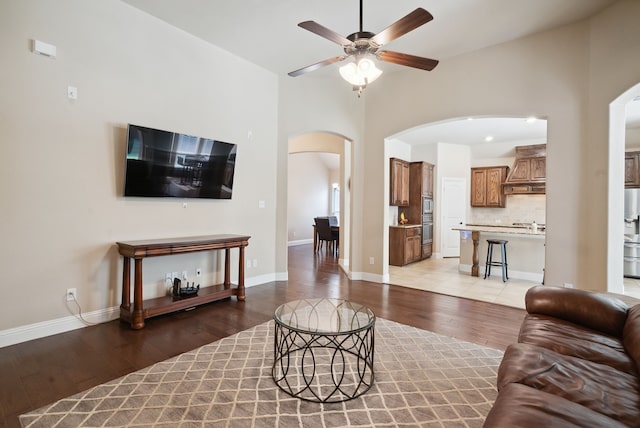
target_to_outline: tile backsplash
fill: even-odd
[[[506,208],[471,208],[467,222],[469,224],[497,224],[510,225],[513,223],[530,223],[534,221],[539,224],[546,224],[546,195],[507,195]]]

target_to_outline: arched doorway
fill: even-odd
[[[340,244],[339,264],[346,273],[350,275],[351,240],[352,202],[350,185],[352,164],[352,142],[344,136],[329,132],[312,132],[290,138],[288,151],[289,155],[289,170],[291,170],[291,163],[296,161],[296,154],[334,154],[339,157],[337,179],[339,206]],[[292,235],[296,234],[297,240],[313,239],[312,232],[313,215],[324,215],[330,213],[308,213],[299,218],[291,213],[295,212],[297,202],[288,196],[288,235],[290,241]],[[326,185],[330,194],[335,194],[332,182],[327,182]],[[296,231],[291,229],[295,222]],[[330,199],[326,203],[332,205]],[[295,216],[295,221],[292,220],[291,216]],[[301,182],[307,177],[301,177]],[[288,183],[289,190],[292,183]]]
[[[640,82],[623,93],[610,104],[609,123],[609,172],[608,195],[608,238],[607,291],[620,294],[625,294],[624,281],[619,280],[624,276],[624,240],[625,228],[624,223],[625,157],[625,153],[627,122],[627,106],[640,96]]]
[[[513,265],[515,269],[510,268],[508,285],[499,282],[481,281],[471,277],[471,252],[468,244],[471,240],[466,238],[464,248],[458,248],[458,257],[445,249],[445,238],[450,234],[460,241],[460,233],[450,229],[450,224],[445,219],[447,212],[444,195],[447,181],[462,180],[464,190],[459,193],[462,202],[458,199],[450,201],[450,205],[461,205],[466,208],[465,217],[468,223],[486,226],[526,227],[525,224],[535,222],[540,225],[546,226],[546,193],[510,194],[505,207],[471,207],[469,198],[470,188],[470,172],[472,167],[513,167],[517,146],[536,146],[547,144],[547,120],[541,117],[535,118],[503,116],[499,117],[463,117],[422,125],[389,138],[386,142],[386,157],[397,157],[411,161],[425,161],[435,165],[433,255],[428,259],[400,267],[392,266],[388,268],[387,282],[421,289],[515,306],[521,305],[527,289],[542,282],[546,258],[545,236],[514,236],[509,238],[512,245],[516,246],[518,257]],[[399,207],[388,207],[390,224]]]

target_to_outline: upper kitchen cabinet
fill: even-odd
[[[426,162],[413,162],[411,165],[411,182],[421,182],[421,196],[431,198],[433,198],[434,178],[434,165]]]
[[[390,205],[399,206],[409,206],[409,193],[410,171],[410,166],[409,162],[396,158],[390,158]]]
[[[424,213],[423,198],[433,198],[434,165],[426,162],[412,162],[410,165],[410,192],[409,199],[410,203],[408,213],[410,222],[420,222]]]
[[[625,152],[625,188],[636,188],[640,187],[640,152]]]
[[[516,147],[516,158],[512,169],[503,186],[503,194],[545,194],[546,190],[546,144],[539,145],[521,146]]]
[[[506,198],[503,193],[502,188],[510,168],[506,166],[493,166],[489,167],[481,167],[471,168],[471,207],[487,207],[504,208],[506,205]]]

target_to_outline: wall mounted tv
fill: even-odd
[[[124,196],[224,199],[231,199],[236,157],[236,144],[129,124],[127,141],[125,183]]]

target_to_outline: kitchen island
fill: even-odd
[[[541,283],[543,280],[545,260],[545,230],[536,230],[523,226],[504,226],[468,224],[451,229],[460,231],[460,262],[459,271],[469,273],[473,276],[479,276],[484,273],[487,248],[486,239],[503,239],[509,241],[507,245],[507,259],[510,278],[517,278]],[[494,260],[499,260],[500,255],[496,252]]]

